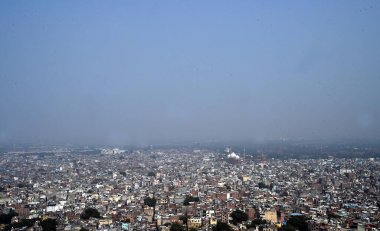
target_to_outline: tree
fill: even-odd
[[[5,225],[4,231],[11,231],[13,227],[14,229],[19,228],[28,227],[32,227],[37,220],[38,219],[22,219],[21,221],[7,225],[6,227]]]
[[[222,222],[218,222],[217,225],[212,228],[212,231],[232,231],[232,228],[226,223]]]
[[[187,195],[185,198],[184,203],[183,201],[183,205],[187,206],[188,204],[189,206],[190,202],[197,202],[201,201],[199,199],[199,197],[195,197]]]
[[[144,205],[146,205],[150,207],[154,207],[156,204],[156,199],[154,198],[147,197],[145,198],[144,199]]]
[[[296,231],[297,229],[292,226],[287,224],[287,225],[281,227],[280,231]]]
[[[258,226],[263,225],[267,223],[266,220],[259,219],[255,219],[251,221],[251,224],[247,225],[247,228],[256,228]]]
[[[127,175],[125,171],[119,171],[119,172],[122,176],[126,177],[126,175]]]
[[[18,216],[18,215],[14,210],[10,210],[9,213],[5,214],[0,214],[0,224],[10,224],[13,217]]]
[[[186,213],[185,215],[181,215],[179,218],[179,220],[182,220],[184,224],[187,224],[188,220],[188,217]]]
[[[244,222],[242,221],[247,221],[248,219],[248,215],[244,212],[240,210],[236,210],[234,211],[230,214],[230,218],[231,216],[233,220],[233,224],[236,225],[239,223]]]
[[[284,197],[288,196],[288,192],[287,191],[283,191],[279,193],[281,194],[278,196],[283,197]]]
[[[306,217],[304,216],[291,216],[286,225],[281,228],[281,231],[293,231],[291,230],[307,231],[308,229],[308,225],[306,221]]]
[[[90,208],[86,208],[82,213],[80,217],[81,217],[81,219],[87,220],[91,217],[96,218],[101,218],[100,215],[100,214],[97,209],[89,207]]]
[[[56,231],[57,223],[56,219],[47,218],[49,219],[42,220],[40,224],[43,230],[44,231]]]
[[[268,187],[264,184],[266,183],[260,182],[259,181],[258,186],[260,189],[265,188],[266,188]]]
[[[184,225],[182,225],[178,223],[173,223],[170,228],[170,231],[184,231],[185,230],[183,226]]]

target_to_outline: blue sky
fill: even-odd
[[[128,143],[147,144],[153,142],[255,140],[287,138],[328,139],[380,139],[380,1],[0,1],[0,142],[56,142],[121,144]]]

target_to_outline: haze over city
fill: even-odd
[[[171,142],[244,141],[257,141],[273,139],[380,139],[380,1],[286,1],[282,2],[250,1],[0,1],[0,143],[6,144],[18,142],[104,144],[142,144]]]

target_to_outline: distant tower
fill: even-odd
[[[263,154],[261,154],[260,159],[260,165],[262,169],[263,169],[266,162],[266,156]]]
[[[266,156],[263,152],[260,156],[260,161],[264,163],[266,162]]]
[[[229,154],[231,152],[231,148],[229,146],[225,148],[224,151],[225,153]]]

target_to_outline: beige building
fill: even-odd
[[[188,220],[188,224],[189,228],[198,228],[202,226],[202,222],[201,218],[195,217],[193,217]]]
[[[243,176],[242,177],[242,181],[245,182],[250,180],[250,176],[246,175],[245,175]]]
[[[217,219],[215,217],[211,217],[210,220],[210,225],[217,225]]]
[[[275,224],[278,222],[277,213],[277,211],[273,209],[271,210],[269,210],[265,211],[264,215],[264,219],[271,222]]]

